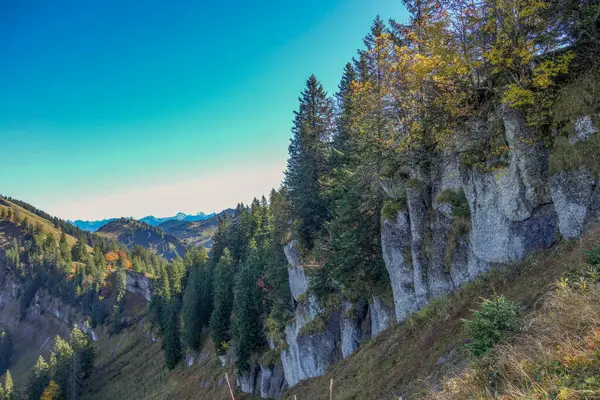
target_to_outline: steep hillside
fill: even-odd
[[[168,260],[172,259],[178,254],[181,258],[185,251],[185,246],[174,236],[164,232],[147,224],[132,219],[120,218],[109,223],[101,227],[96,233],[110,239],[116,240],[122,243],[130,249],[137,245],[154,251]]]
[[[465,369],[471,360],[464,345],[469,339],[463,323],[479,305],[482,297],[504,295],[509,299],[520,303],[523,314],[535,314],[543,305],[544,296],[566,274],[575,274],[586,269],[585,251],[600,242],[600,229],[596,229],[577,241],[565,241],[530,258],[524,263],[484,274],[455,293],[437,300],[409,319],[406,323],[388,329],[375,338],[365,341],[354,354],[334,366],[323,376],[304,381],[286,391],[283,399],[329,399],[329,386],[333,379],[333,399],[415,399],[427,396],[432,388],[441,388],[442,380]],[[160,339],[141,324],[115,336],[103,336],[98,343],[98,367],[87,382],[84,399],[109,399],[118,396],[123,399],[231,399],[224,377],[226,372],[235,381],[235,370],[232,365],[223,368],[207,335],[202,336],[203,348],[199,354],[193,353],[171,372],[166,368],[163,354],[160,350]],[[236,399],[255,398],[241,392],[237,387]]]
[[[40,224],[43,233],[50,233],[58,240],[62,232],[54,226],[54,224],[46,219],[39,216],[8,200],[0,198],[0,214],[4,209],[4,213],[10,211],[14,213],[15,217],[14,218],[22,220],[27,218],[29,224],[34,225]],[[76,243],[77,239],[70,235],[67,235],[67,241],[71,246]],[[12,224],[8,224],[4,227],[8,230],[13,229],[18,229],[16,225]],[[0,242],[3,240],[1,236],[6,236],[6,232],[0,232]]]
[[[226,216],[232,216],[234,211],[233,209],[227,209],[205,220],[199,221],[171,220],[160,223],[157,227],[174,236],[184,243],[186,245],[202,246],[208,248],[212,247],[212,240],[217,228],[219,218],[222,218]]]

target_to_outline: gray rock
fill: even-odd
[[[555,209],[557,213],[560,232],[564,237],[571,239],[579,237],[583,232],[587,221],[588,211],[592,202],[595,187],[597,186],[597,182],[593,175],[585,168],[581,168],[577,170],[561,172],[551,177],[551,183],[552,197]]]
[[[426,237],[429,233],[429,205],[426,185],[424,183],[416,187],[409,187],[406,191],[406,195],[409,214],[411,233],[411,248],[413,275],[413,282],[417,307],[420,308],[427,304],[429,298],[428,281],[428,260],[426,254],[425,243]]]
[[[142,273],[135,272],[130,270],[126,270],[126,291],[133,293],[138,293],[142,295],[147,301],[151,301],[152,293],[152,288],[153,284],[151,279],[149,277]]]
[[[292,240],[284,246],[284,252],[288,261],[288,271],[290,291],[295,300],[298,301],[299,297],[308,291],[308,279],[302,266],[299,252],[295,240]]]
[[[502,182],[507,187],[501,186],[499,192],[501,200],[500,204],[506,204],[505,216],[510,220],[519,221],[525,218],[522,207],[532,210],[537,207],[549,203],[551,199],[548,177],[548,171],[549,149],[537,140],[536,132],[527,125],[526,119],[522,112],[504,105],[501,109],[501,116],[505,129],[505,136],[509,146],[509,177]],[[511,197],[520,199],[511,206]]]
[[[259,375],[260,393],[261,398],[266,399],[278,399],[282,397],[283,392],[287,386],[285,379],[284,371],[281,365],[277,364],[272,366],[266,366],[260,365],[261,370]]]
[[[503,181],[498,179],[502,171],[497,171],[493,173],[485,173],[471,169],[467,174],[465,182],[465,191],[471,211],[472,230],[470,236],[473,253],[477,258],[485,263],[510,263],[520,261],[531,251],[549,247],[555,239],[558,227],[557,217],[553,207],[549,204],[535,208],[531,207],[531,212],[527,219],[520,221],[516,218],[507,218],[506,209],[501,204],[501,197],[508,195],[498,183]],[[525,197],[524,192],[518,195]],[[523,185],[521,190],[526,191]],[[471,274],[477,272],[471,270]]]
[[[237,385],[243,393],[254,394],[257,388],[256,385],[257,381],[259,381],[259,375],[261,371],[260,367],[256,364],[250,365],[250,370],[244,373],[239,373],[237,377]]]
[[[399,212],[394,220],[387,220],[383,222],[381,237],[382,248],[384,261],[389,275],[394,299],[394,304],[396,319],[400,322],[406,319],[413,312],[418,309],[416,301],[413,280],[413,273],[412,266],[410,226],[408,212]]]
[[[591,116],[586,116],[578,117],[574,122],[574,133],[569,139],[570,143],[574,144],[580,141],[587,140],[593,135],[599,131],[593,122]]]
[[[371,336],[375,337],[383,331],[392,325],[395,321],[393,310],[389,307],[377,296],[373,296],[372,301],[369,305],[369,309],[371,320]]]
[[[361,324],[362,317],[364,317],[362,309],[358,304],[355,305],[345,299],[342,304],[341,333],[341,345],[342,357],[346,358],[356,351],[360,345],[363,336]]]
[[[321,331],[303,333],[303,328],[314,321],[321,310],[313,296],[309,296],[309,301],[307,305],[299,304],[295,311],[295,320],[286,326],[285,330],[287,349],[282,351],[281,358],[286,380],[289,386],[293,386],[302,380],[322,375],[336,360],[336,351],[340,338],[339,315],[333,315],[325,324],[325,328]]]
[[[192,350],[188,350],[186,353],[185,358],[186,365],[189,367],[191,367],[194,363],[197,357],[197,353],[196,352]]]

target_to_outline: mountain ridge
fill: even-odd
[[[217,215],[217,213],[211,213],[207,214],[203,212],[199,212],[196,214],[188,214],[183,212],[179,212],[173,216],[161,217],[156,217],[152,215],[149,215],[136,220],[147,224],[151,226],[157,226],[165,222],[174,220],[179,221],[186,221],[190,222],[203,221],[213,217]],[[91,232],[95,232],[107,224],[120,218],[115,217],[113,218],[109,218],[98,220],[68,220],[69,223],[83,230]],[[130,219],[134,219],[133,217],[129,217]]]

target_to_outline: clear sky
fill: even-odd
[[[172,215],[179,211],[190,213],[218,211],[269,192],[272,187],[278,187],[283,177],[293,115],[298,96],[310,74],[314,72],[331,94],[335,91],[345,64],[354,56],[375,15],[402,20],[406,15],[400,0],[324,0],[202,1],[106,0],[102,1],[54,0],[2,0],[0,10],[0,193],[27,201],[59,217],[73,219],[96,219],[119,216]]]

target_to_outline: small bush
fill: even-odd
[[[445,189],[436,197],[435,201],[438,203],[449,203],[452,207],[452,215],[455,217],[470,218],[470,210],[467,198],[463,190],[459,190]]]
[[[592,265],[600,268],[600,243],[596,244],[591,250],[586,251],[586,259],[588,263]]]
[[[487,353],[498,343],[505,339],[518,330],[520,321],[518,313],[518,304],[507,300],[504,296],[497,296],[491,299],[483,299],[480,310],[473,312],[473,319],[464,321],[464,324],[472,340],[466,346],[473,356],[480,356]]]
[[[381,213],[383,220],[391,220],[395,218],[399,212],[407,210],[406,199],[401,197],[400,199],[388,200],[384,202]]]

